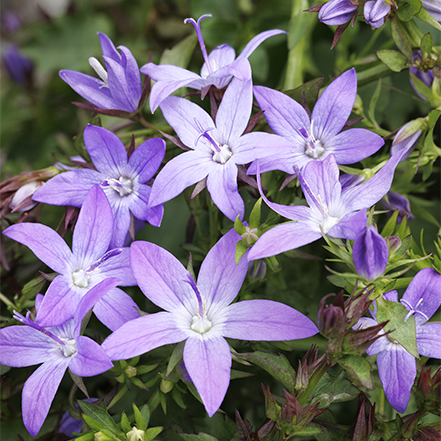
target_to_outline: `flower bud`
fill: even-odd
[[[375,280],[383,274],[387,264],[389,256],[389,250],[386,240],[379,234],[374,226],[368,226],[365,230],[360,233],[355,240],[353,246],[353,258],[354,264],[359,275],[369,281]]]
[[[405,152],[400,161],[402,162],[407,159],[414,149],[418,142],[422,133],[421,128],[423,128],[424,122],[422,119],[417,119],[406,124],[400,128],[396,135],[392,144],[391,151],[391,156],[395,155],[397,152],[401,151]]]
[[[127,439],[130,441],[144,441],[145,438],[144,437],[145,432],[142,430],[136,428],[136,426],[134,426],[132,430],[127,433],[126,434]]]
[[[408,220],[412,220],[414,217],[412,213],[411,213],[409,200],[406,197],[392,191],[389,191],[386,196],[380,203],[387,209],[392,211],[399,210],[399,213],[397,217],[397,223],[401,223],[405,215]]]
[[[32,81],[33,69],[33,65],[31,60],[20,52],[17,46],[11,44],[5,51],[3,55],[3,62],[6,69],[11,79],[22,86],[26,87],[31,85]]]
[[[174,384],[173,382],[166,380],[162,379],[160,385],[160,390],[165,394],[169,393],[173,388]]]
[[[386,17],[390,12],[391,8],[390,4],[388,4],[383,0],[379,0],[375,1],[371,0],[365,3],[364,8],[364,16],[366,23],[375,28],[379,28],[384,24]]]
[[[392,256],[394,255],[397,250],[401,247],[402,243],[402,242],[398,235],[394,235],[396,236],[388,236],[386,237],[386,241],[388,245],[389,249],[389,255]]]
[[[318,328],[322,334],[328,337],[339,337],[344,331],[346,327],[346,321],[344,311],[343,295],[341,294],[334,300],[333,304],[325,305],[326,299],[335,294],[330,294],[326,296],[321,300],[318,313]]]
[[[356,6],[349,0],[332,0],[327,3],[323,5],[319,12],[318,17],[321,22],[330,25],[341,25],[349,22],[358,9],[358,6]]]
[[[19,188],[14,195],[9,205],[11,212],[22,212],[29,211],[37,205],[37,202],[32,201],[32,197],[35,192],[44,184],[40,181],[34,181],[26,184]]]

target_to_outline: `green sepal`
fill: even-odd
[[[144,418],[137,406],[133,403],[132,405],[134,413],[135,421],[135,425],[137,429],[145,431],[147,428],[150,414],[148,414],[147,422]]]
[[[240,215],[237,215],[237,216],[234,223],[234,227],[237,234],[241,235],[246,231],[246,227],[242,222],[240,219]]]
[[[439,30],[441,30],[441,24],[434,18],[423,8],[422,7],[416,16],[416,17],[425,22],[429,24],[433,27]]]
[[[122,431],[126,433],[131,431],[132,429],[130,422],[125,412],[123,412],[122,415],[120,425],[121,423],[121,427]]]
[[[369,390],[374,390],[374,384],[372,374],[372,367],[370,363],[366,359],[359,355],[352,354],[350,355],[344,355],[338,358],[339,365],[345,369],[348,375],[351,382],[357,387],[363,387]]]
[[[249,225],[250,229],[257,228],[259,228],[261,219],[261,212],[262,198],[261,196],[255,204],[250,214],[249,223]]]
[[[236,264],[238,264],[241,258],[245,255],[248,250],[248,246],[242,240],[237,243],[237,244],[235,252],[235,260]]]

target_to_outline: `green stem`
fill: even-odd
[[[13,302],[8,299],[4,294],[0,292],[0,300],[4,302],[6,305],[10,306],[15,309],[18,309]]]
[[[357,81],[358,87],[368,84],[377,80],[382,77],[390,75],[393,73],[385,64],[381,63],[378,65],[361,72],[357,74]]]

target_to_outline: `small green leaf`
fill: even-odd
[[[249,226],[251,229],[255,228],[259,228],[261,219],[261,213],[262,197],[258,199],[258,200],[255,204],[251,212],[249,220]]]
[[[121,423],[121,429],[126,433],[131,431],[132,429],[131,425],[127,416],[124,411],[122,414],[120,425]]]
[[[407,1],[401,3],[397,11],[397,15],[399,19],[405,22],[406,22],[410,21],[413,17],[419,13],[422,8],[421,1],[422,0],[405,0]]]
[[[183,353],[185,344],[185,340],[176,345],[170,357],[170,358],[166,371],[165,377],[167,380],[167,378],[173,370],[183,359]]]
[[[433,43],[433,39],[430,33],[427,33],[422,37],[420,45],[422,59],[423,63],[426,59],[431,59],[430,55],[432,50]]]
[[[185,68],[187,67],[197,43],[197,37],[195,33],[192,34],[177,44],[171,49],[165,49],[161,57],[159,64],[164,65],[162,64],[172,65],[180,67]]]
[[[372,368],[370,363],[366,359],[361,356],[357,355],[344,355],[338,359],[338,363],[345,369],[352,383],[357,387],[363,387],[369,390],[374,390],[374,384],[372,374]]]
[[[218,438],[215,437],[211,435],[204,433],[200,432],[197,434],[178,434],[181,438],[182,439],[188,441],[218,441]]]
[[[240,215],[237,215],[237,216],[234,223],[234,227],[237,234],[241,235],[246,231],[246,227],[245,226],[240,219]]]
[[[86,415],[83,415],[83,419],[84,421],[91,430],[96,431],[100,431],[105,428],[104,426],[96,421],[92,418]]]
[[[396,223],[399,212],[396,209],[390,218],[389,218],[382,231],[381,232],[381,236],[383,237],[392,236],[394,231],[396,227]]]
[[[38,293],[42,291],[43,288],[46,283],[46,279],[42,276],[41,275],[33,279],[24,285],[22,292],[23,296],[27,299],[33,299]]]
[[[401,53],[397,51],[385,49],[383,50],[376,51],[378,58],[391,70],[395,72],[399,72],[405,68],[410,67],[410,64],[407,58]]]
[[[399,21],[395,18],[391,20],[391,25],[392,37],[397,47],[400,51],[406,58],[410,63],[412,60],[412,48],[408,37],[406,33],[403,29]]]
[[[148,429],[145,433],[145,441],[152,441],[158,435],[163,431],[163,427],[157,426],[159,427],[153,427]]]
[[[85,401],[77,400],[78,403],[83,413],[94,420],[104,428],[106,428],[113,432],[113,433],[118,434],[120,430],[117,425],[113,419],[106,410],[94,404]]]
[[[147,403],[145,405],[141,407],[140,412],[141,415],[145,423],[145,425],[147,428],[149,423],[150,417],[150,409]]]
[[[380,323],[386,321],[390,322],[384,327],[384,331],[393,331],[387,336],[392,342],[401,344],[407,351],[415,357],[419,358],[416,340],[416,329],[414,317],[410,316],[406,321],[404,321],[409,311],[400,303],[386,300],[381,297],[377,299],[377,322]]]
[[[134,413],[135,421],[135,425],[137,428],[137,429],[145,431],[147,427],[147,425],[139,410],[137,406],[133,403],[132,405]]]

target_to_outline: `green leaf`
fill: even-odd
[[[74,437],[75,441],[94,441],[95,439],[95,434],[92,432],[88,432],[90,433],[87,433],[78,437]]]
[[[197,434],[177,434],[182,438],[180,439],[191,441],[218,441],[218,438],[215,437],[211,435],[204,433],[200,432]]]
[[[163,64],[174,65],[179,67],[186,68],[188,65],[197,43],[197,37],[195,33],[189,36],[177,44],[171,49],[165,49],[161,57],[159,64]]]
[[[170,359],[166,370],[165,379],[167,379],[167,378],[173,370],[183,359],[183,352],[185,344],[185,340],[176,345],[170,357]]]
[[[421,1],[422,0],[407,0],[404,2],[400,3],[400,4],[397,11],[397,15],[399,19],[405,22],[406,22],[410,21],[413,17],[419,13],[422,8]]]
[[[433,96],[431,88],[429,87],[422,81],[418,78],[411,72],[409,72],[413,84],[417,92],[427,99],[428,103],[432,105],[437,105]]]
[[[295,379],[296,375],[295,371],[287,359],[283,354],[276,355],[272,353],[263,351],[256,351],[253,353],[247,353],[237,354],[237,356],[262,368],[272,375],[275,379],[279,381],[287,388],[289,392],[293,392],[295,387]]]
[[[163,431],[163,427],[157,426],[159,427],[153,427],[148,429],[145,433],[145,441],[152,441],[158,435]]]
[[[145,423],[145,424],[147,428],[149,423],[150,417],[150,409],[147,403],[145,405],[141,407],[140,412],[141,415]]]
[[[422,59],[423,63],[426,59],[431,59],[430,55],[432,50],[433,43],[433,39],[430,33],[427,33],[422,37],[420,45]]]
[[[382,50],[376,51],[378,58],[391,70],[395,72],[399,72],[405,68],[410,67],[410,63],[406,57],[401,53],[397,51],[386,49]]]
[[[406,58],[410,63],[412,60],[412,48],[409,39],[407,35],[401,26],[400,22],[395,18],[391,20],[391,25],[392,37],[397,47],[400,51]]]
[[[132,405],[134,413],[135,421],[135,425],[137,428],[137,429],[145,431],[147,427],[147,425],[142,415],[137,406],[133,403]]]
[[[370,363],[364,358],[358,355],[344,355],[338,359],[338,363],[345,369],[348,374],[351,381],[356,387],[363,387],[369,390],[374,390],[374,384],[372,376],[372,368]]]
[[[312,400],[311,405],[319,403],[319,408],[326,408],[333,402],[340,402],[349,401],[357,397],[359,393],[359,390],[353,386],[347,378],[344,379],[345,371],[341,371],[337,377],[325,373],[316,386],[311,394]]]
[[[116,434],[120,433],[120,430],[117,425],[113,419],[106,410],[94,404],[85,401],[77,400],[78,403],[83,413],[94,420],[104,428],[106,428]]]
[[[121,427],[122,431],[126,433],[131,431],[132,429],[131,425],[127,416],[125,412],[123,412],[122,415],[120,425],[121,423]]]
[[[381,232],[381,236],[383,237],[392,236],[394,231],[396,227],[396,223],[399,212],[396,209],[390,218],[389,218],[382,231]]]
[[[416,17],[425,22],[436,28],[436,29],[441,30],[441,24],[434,18],[423,8],[422,7],[420,11],[419,12],[416,16]]]
[[[259,228],[261,219],[261,212],[262,198],[261,196],[255,204],[251,212],[249,220],[249,226],[251,229],[255,228]]]
[[[401,344],[407,351],[415,357],[419,358],[416,340],[416,329],[414,317],[410,316],[405,322],[404,320],[409,311],[401,304],[397,302],[388,301],[383,298],[377,298],[377,322],[380,323],[388,320],[390,322],[384,327],[384,331],[393,331],[387,336],[392,342]]]
[[[284,91],[285,94],[300,103],[302,102],[303,94],[305,94],[306,104],[310,110],[312,110],[318,98],[318,95],[324,78],[318,78],[309,81],[294,89]]]
[[[83,415],[83,419],[84,421],[91,430],[96,431],[100,431],[106,427],[96,421],[92,418],[86,415]]]
[[[40,292],[41,292],[46,282],[46,279],[42,276],[41,275],[33,279],[24,285],[22,292],[23,296],[27,299],[33,299]]]
[[[237,234],[242,235],[246,230],[246,228],[242,221],[241,222],[240,217],[238,214],[237,216],[234,223],[234,227]]]
[[[295,434],[296,437],[301,437],[299,436],[306,437],[313,436],[318,434],[322,432],[323,429],[319,426],[318,425],[316,426],[312,424],[314,423],[310,423],[310,425],[306,427],[299,431],[296,431],[293,435]]]
[[[238,264],[240,260],[245,254],[248,250],[248,246],[242,240],[237,243],[237,244],[235,252],[235,260],[236,264]]]
[[[249,377],[254,376],[254,374],[249,372],[241,371],[233,369],[231,369],[231,376],[230,378],[231,380],[239,378],[245,378]]]
[[[173,387],[173,389],[171,391],[171,395],[174,400],[178,405],[180,407],[183,409],[186,409],[187,407],[184,402],[182,396],[182,394],[178,388],[179,387]]]

